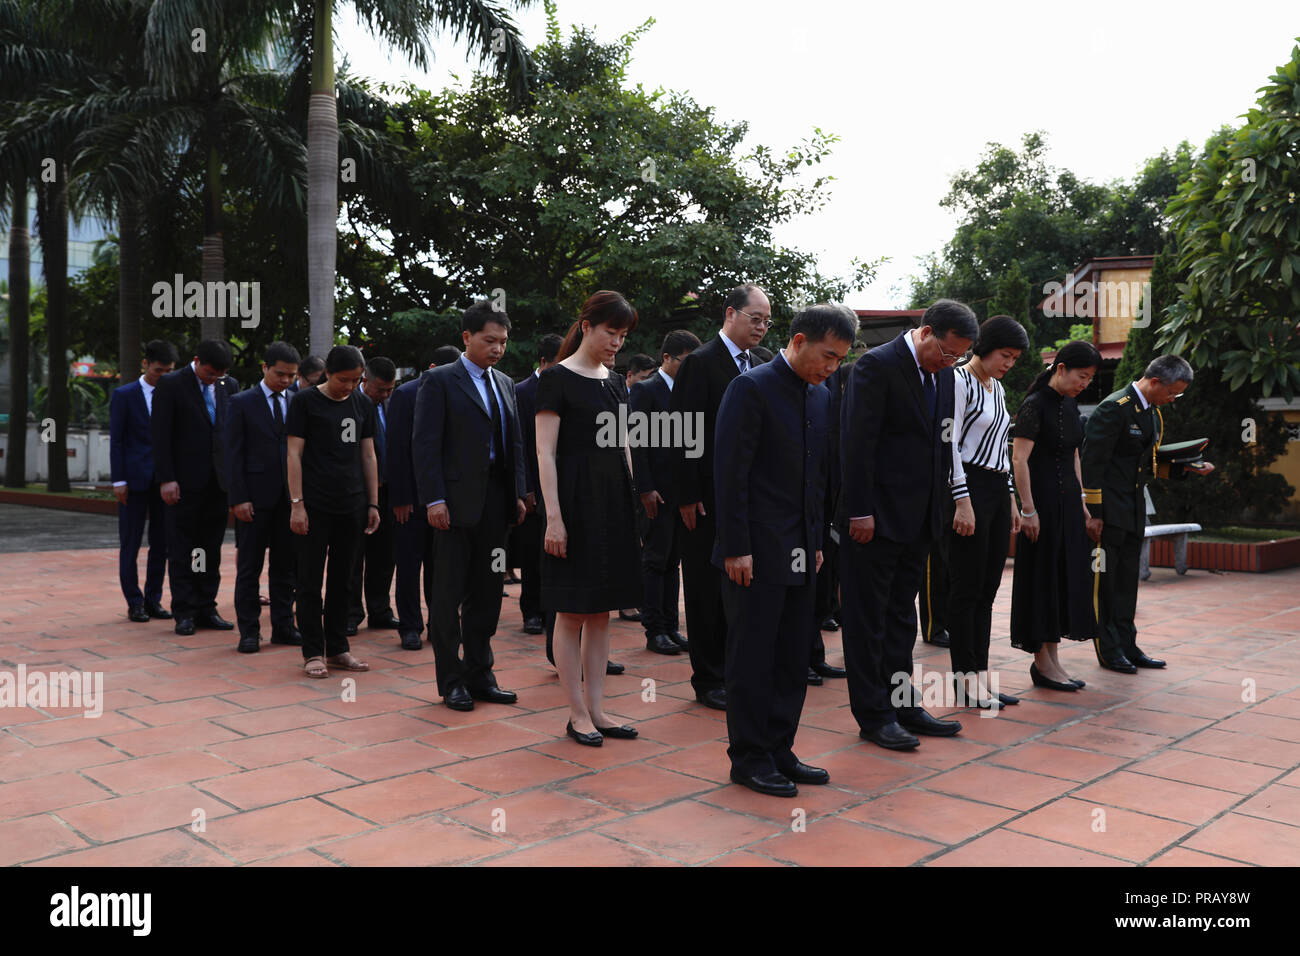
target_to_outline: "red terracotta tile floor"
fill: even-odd
[[[1032,689],[1025,657],[1006,643],[1011,571],[1008,564],[995,613],[992,661],[1002,688],[1024,701],[992,719],[958,710],[967,730],[955,740],[925,738],[915,754],[890,753],[858,740],[842,680],[810,688],[797,749],[803,759],[831,770],[832,783],[789,800],[762,797],[727,782],[725,717],[694,703],[686,658],[649,654],[638,625],[612,621],[614,656],[628,671],[607,681],[611,712],[640,726],[642,739],[589,750],[563,738],[566,710],[539,638],[522,634],[517,586],[510,586],[494,648],[502,684],[520,693],[517,706],[478,705],[471,714],[443,708],[433,682],[432,650],[401,651],[395,632],[362,630],[352,646],[373,670],[312,681],[301,674],[299,650],[265,644],[258,655],[237,655],[234,636],[206,631],[182,639],[167,622],[129,623],[117,587],[114,549],[0,554],[0,672],[82,670],[103,673],[103,715],[91,718],[72,708],[0,707],[0,865],[734,865],[1300,865],[1300,568],[1263,575],[1155,572],[1140,590],[1139,621],[1144,651],[1170,661],[1167,670],[1127,676],[1099,670],[1089,645],[1066,644],[1062,656],[1088,688],[1072,695]],[[232,621],[233,548],[226,545],[220,613]],[[927,671],[948,668],[947,652],[918,644],[917,661]],[[830,660],[842,662],[839,633],[825,633]]]

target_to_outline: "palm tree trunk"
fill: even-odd
[[[224,254],[222,220],[222,183],[220,155],[216,147],[216,119],[210,114],[206,125],[208,138],[207,165],[204,190],[204,235],[201,264],[201,279],[205,284],[211,282],[222,282],[224,278]],[[205,311],[201,320],[201,339],[225,339],[225,320],[218,316],[210,316]]]
[[[133,198],[121,197],[119,209],[119,384],[124,384],[135,379],[140,367],[141,355],[141,326],[140,221],[139,209]]]
[[[315,0],[315,12],[311,95],[307,123],[307,151],[308,283],[310,326],[310,353],[323,357],[332,345],[334,337],[334,297],[337,238],[338,129],[332,45],[332,0]]]
[[[12,182],[13,206],[10,231],[9,258],[10,400],[4,483],[6,487],[25,488],[28,400],[29,381],[30,241],[28,226],[27,177],[21,173],[14,175]]]
[[[67,461],[67,441],[69,424],[67,275],[68,213],[67,168],[59,162],[56,182],[40,187],[38,191],[38,223],[47,293],[46,321],[49,375],[46,416],[54,420],[52,441],[48,442],[48,491],[65,492],[70,490]]]

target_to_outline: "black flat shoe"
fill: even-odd
[[[812,667],[809,667],[807,671],[806,680],[808,685],[813,686],[822,686],[824,682],[822,676],[817,673]]]
[[[1078,688],[1082,688],[1086,686],[1086,682],[1081,679],[1071,678],[1070,683],[1074,684]]]
[[[400,630],[401,625],[398,619],[390,613],[386,618],[376,619],[372,617],[369,621],[368,625],[369,629],[387,629]]]
[[[625,665],[607,660],[606,669],[606,674],[614,676],[622,675],[625,671]]]
[[[194,620],[195,627],[218,630],[234,630],[234,624],[221,618],[215,611],[204,614],[197,615]]]
[[[146,602],[144,606],[150,618],[162,620],[170,620],[174,617],[170,612],[163,608],[161,604],[157,602]]]
[[[502,704],[514,704],[518,700],[516,692],[503,690],[498,687],[493,686],[479,689],[471,688],[467,690],[472,700]]]
[[[402,649],[420,651],[423,647],[423,642],[421,632],[408,632],[400,635],[400,645]]]
[[[904,730],[898,722],[892,722],[881,727],[870,731],[860,730],[859,736],[884,748],[894,750],[907,750],[914,749],[919,746],[918,738]]]
[[[628,725],[619,725],[621,726],[600,727],[596,727],[597,732],[603,736],[618,739],[636,739],[638,736],[638,732],[635,728]]]
[[[819,675],[824,678],[844,678],[848,675],[845,668],[822,662],[812,665],[812,669]]]
[[[1138,668],[1122,654],[1118,657],[1112,659],[1098,658],[1099,666],[1105,669],[1127,674],[1135,674]]]
[[[600,747],[603,743],[603,735],[598,731],[590,733],[580,733],[576,731],[570,721],[566,725],[566,734],[575,741],[585,746]]]
[[[642,619],[640,612],[635,608],[631,614],[626,613],[624,609],[619,609],[619,619],[624,621],[635,622],[640,622]]]
[[[647,650],[664,655],[676,655],[681,653],[682,649],[666,634],[661,633],[647,636],[646,643]]]
[[[1136,656],[1129,658],[1130,662],[1138,667],[1156,669],[1166,667],[1166,661],[1152,658],[1143,653],[1140,653]]]
[[[961,731],[961,722],[941,720],[932,716],[922,709],[918,709],[914,715],[907,716],[899,715],[897,723],[911,733],[932,736],[953,736]]]
[[[544,633],[543,621],[541,617],[530,617],[524,620],[523,629],[524,633],[535,635]]]
[[[133,622],[149,622],[150,616],[143,605],[131,605],[128,609],[128,619]]]
[[[683,650],[689,650],[689,643],[687,638],[679,632],[675,630],[668,634],[671,640],[679,646]]]
[[[175,618],[174,631],[177,635],[188,636],[195,634],[195,625],[193,619],[189,618]]]
[[[358,633],[359,623],[349,621],[345,627],[345,635],[349,637],[357,636]]]
[[[1077,685],[1071,682],[1061,682],[1049,679],[1043,675],[1038,670],[1035,663],[1031,663],[1030,672],[1031,679],[1034,686],[1061,691],[1070,692],[1074,692],[1079,689]]]
[[[726,711],[726,696],[725,689],[720,688],[703,692],[697,692],[697,701],[707,707],[718,710]]]
[[[451,709],[458,711],[472,711],[474,707],[474,700],[463,686],[457,686],[450,689],[444,697],[444,705]]]
[[[998,693],[997,697],[1000,703],[1005,706],[1017,705],[1021,702],[1019,698],[1008,694]]]
[[[840,628],[840,623],[833,615],[820,622],[820,629],[826,631],[838,631]]]
[[[259,651],[260,647],[260,635],[249,635],[241,636],[236,650],[240,653],[255,653]]]
[[[787,778],[797,784],[823,785],[829,783],[829,773],[825,769],[813,767],[797,760],[792,767],[780,769],[780,773]]]
[[[301,633],[295,628],[291,628],[286,630],[273,631],[270,639],[270,643],[279,645],[298,646],[302,646],[303,639]]]
[[[798,793],[797,787],[790,779],[778,772],[772,771],[764,773],[744,775],[733,769],[730,775],[732,781],[761,794],[782,797],[795,797]]]

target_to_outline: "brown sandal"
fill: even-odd
[[[328,678],[328,669],[324,658],[319,656],[309,658],[304,661],[304,670],[307,676],[314,678]]]
[[[343,654],[334,656],[326,659],[326,663],[338,666],[350,671],[362,672],[370,669],[369,664],[362,662],[349,652]]]

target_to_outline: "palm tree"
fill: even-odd
[[[21,172],[14,172],[9,186],[12,208],[9,236],[9,273],[10,395],[7,448],[4,483],[6,487],[25,488],[29,366],[30,250],[28,228],[28,178]]]
[[[338,115],[335,88],[332,17],[338,0],[288,0],[293,6],[311,5],[313,21],[311,98],[307,116],[308,272],[311,353],[323,356],[333,343],[337,240],[339,161]],[[353,0],[354,7],[371,32],[386,39],[422,69],[428,62],[427,39],[430,30],[449,30],[457,41],[463,36],[480,54],[480,61],[496,55],[498,69],[511,78],[519,96],[526,91],[531,73],[531,59],[506,8],[487,0]],[[515,7],[527,7],[533,0],[514,0]]]

